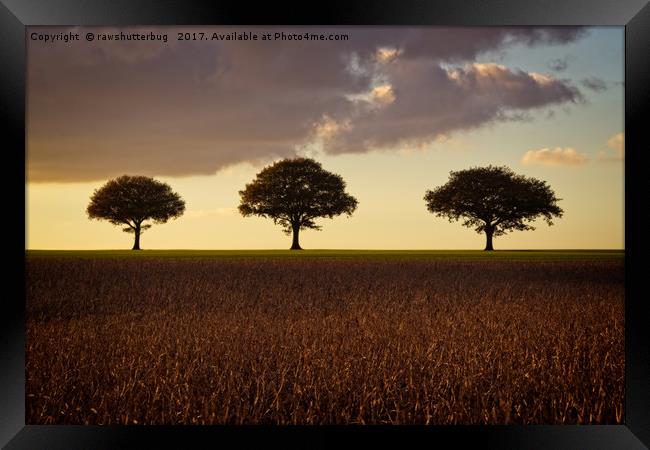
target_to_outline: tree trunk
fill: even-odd
[[[293,225],[292,223],[293,237],[293,241],[290,250],[300,250],[302,249],[299,244],[299,234],[300,226],[298,225]]]
[[[487,251],[492,251],[494,250],[493,245],[493,234],[494,230],[490,228],[486,228],[485,230],[486,236],[486,246],[484,250]]]
[[[134,231],[135,237],[135,239],[134,244],[132,250],[140,250],[140,233],[141,231],[139,226],[137,226]]]

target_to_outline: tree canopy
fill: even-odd
[[[358,203],[356,199],[345,192],[346,185],[341,176],[324,170],[321,164],[310,158],[295,158],[281,160],[263,169],[252,182],[246,185],[244,190],[239,191],[241,202],[238,208],[243,216],[255,215],[272,219],[275,224],[280,224],[287,235],[293,233],[293,243],[291,249],[300,249],[298,237],[300,229],[321,229],[321,226],[316,224],[315,219],[324,217],[331,218],[344,213],[349,216],[355,211]]]
[[[131,176],[125,175],[109,181],[102,187],[94,191],[87,209],[89,219],[101,219],[106,220],[115,225],[126,225],[123,231],[135,234],[133,250],[140,250],[140,234],[152,226],[143,222],[150,220],[158,224],[166,223],[169,219],[181,216],[185,210],[185,203],[177,193],[173,192],[168,184],[143,176]]]
[[[540,217],[549,225],[553,224],[552,217],[562,217],[564,211],[556,205],[559,200],[546,182],[516,174],[507,167],[488,166],[450,172],[449,180],[445,185],[426,191],[425,199],[428,210],[438,216],[448,218],[450,222],[463,218],[463,226],[472,227],[479,233],[486,232],[486,250],[493,250],[492,237],[502,235],[511,230],[535,230],[531,222]]]

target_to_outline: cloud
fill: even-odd
[[[550,69],[556,72],[561,72],[565,71],[568,67],[569,63],[569,60],[573,58],[567,56],[566,57],[553,59],[548,62],[547,65]]]
[[[536,150],[530,150],[525,153],[522,158],[522,164],[527,165],[558,166],[580,166],[584,164],[588,161],[588,157],[584,154],[579,153],[573,148],[569,147],[565,148],[557,147],[553,149],[549,148],[544,148]]]
[[[580,81],[581,85],[586,88],[595,92],[600,93],[606,91],[608,88],[608,83],[605,81],[597,77],[587,77]]]
[[[169,35],[169,42],[145,41],[46,43],[28,40],[27,170],[29,181],[80,181],[101,180],[128,172],[152,176],[207,175],[242,162],[262,164],[277,158],[291,156],[314,141],[322,141],[324,151],[334,154],[396,149],[409,145],[416,148],[442,135],[526,116],[529,111],[582,102],[581,92],[567,82],[542,73],[530,73],[480,60],[485,55],[517,45],[531,47],[563,45],[581,38],[587,30],[573,27],[453,28],[353,27],[291,28],[291,32],[347,33],[348,41],[176,41],[177,32],[196,32],[196,28],[168,27],[147,27],[143,32]],[[287,27],[246,27],[257,34],[287,31]],[[243,27],[202,28],[209,36],[214,31],[243,31]],[[30,27],[31,32],[66,32],[64,28]],[[116,32],[106,28],[80,28],[75,31]]]
[[[619,157],[624,158],[624,146],[625,142],[624,133],[622,132],[613,136],[607,141],[607,145],[617,153]]]
[[[349,129],[351,123],[348,121],[337,122],[330,117],[326,115],[324,115],[321,121],[317,122],[314,126],[314,133],[315,137],[326,140],[331,138],[337,135],[344,130]]]
[[[415,146],[434,141],[438,135],[479,127],[489,123],[525,119],[527,111],[554,105],[580,102],[584,99],[577,89],[549,75],[513,70],[501,65],[486,63],[472,63],[456,68],[444,68],[435,62],[427,60],[414,60],[394,64],[382,74],[390,81],[390,99],[376,107],[362,105],[343,116],[350,126],[326,140],[323,144],[325,151],[332,154],[365,152],[372,150]]]
[[[220,208],[203,210],[189,210],[184,213],[184,218],[191,218],[220,217],[228,217],[237,216],[238,212],[237,208],[233,207],[224,207]]]
[[[395,95],[391,85],[387,84],[385,84],[374,87],[371,92],[373,102],[385,105],[395,102]]]
[[[625,146],[625,142],[624,133],[622,132],[614,135],[608,139],[606,143],[610,150],[611,151],[603,151],[599,152],[598,156],[598,160],[604,162],[619,162],[624,160]],[[614,154],[612,156],[612,150]]]
[[[393,47],[382,47],[376,50],[375,56],[376,60],[381,63],[388,63],[396,59],[396,57],[400,54],[399,50]]]

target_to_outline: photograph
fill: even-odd
[[[625,28],[621,26],[142,26],[26,26],[25,31],[25,420],[27,425],[622,425],[626,424],[625,147]]]

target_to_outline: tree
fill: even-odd
[[[511,230],[535,230],[530,223],[541,215],[550,227],[553,216],[562,217],[563,210],[556,205],[559,200],[546,182],[516,174],[508,167],[478,167],[450,173],[449,182],[433,190],[427,190],[424,198],[427,204],[427,209],[438,216],[447,217],[450,222],[464,218],[463,226],[472,227],[479,233],[486,232],[486,251],[493,250],[493,237],[502,235]]]
[[[147,219],[159,224],[165,223],[171,218],[181,217],[185,210],[185,203],[177,193],[173,192],[168,184],[143,176],[129,176],[125,175],[109,181],[102,187],[94,191],[87,209],[88,219],[104,219],[115,225],[126,225],[123,231],[135,234],[133,250],[140,250],[140,234],[152,226],[144,223]]]
[[[329,172],[323,169],[320,163],[308,158],[283,159],[264,168],[251,183],[247,184],[244,190],[239,191],[241,202],[238,208],[243,216],[255,215],[273,219],[274,224],[280,224],[287,235],[293,233],[292,250],[300,250],[299,233],[300,229],[322,229],[313,221],[321,216],[331,218],[344,213],[350,216],[357,207],[357,200],[345,192],[345,183],[341,176]]]

